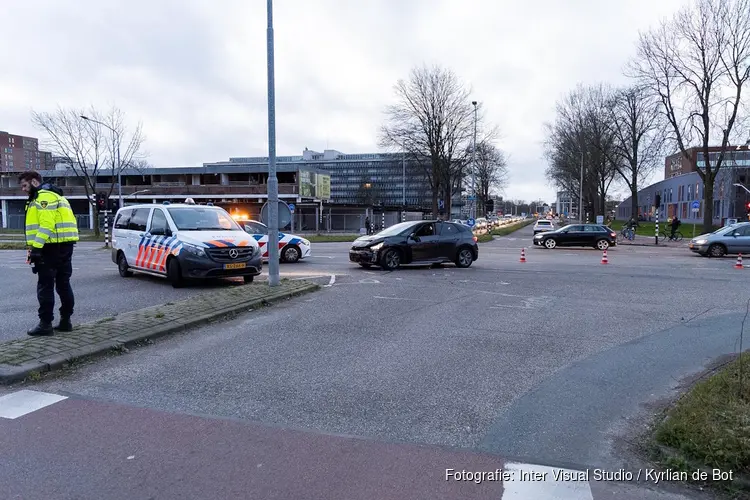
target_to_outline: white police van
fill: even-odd
[[[162,204],[139,204],[120,208],[115,216],[112,237],[112,260],[117,264],[121,277],[129,277],[135,272],[165,277],[177,288],[187,279],[198,279],[241,276],[247,284],[262,272],[261,250],[258,243],[240,227],[223,208],[207,205],[198,205],[194,203],[172,204],[166,202]]]

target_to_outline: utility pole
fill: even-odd
[[[405,210],[406,206],[405,191],[406,184],[405,167],[405,154],[406,156],[405,143],[403,147],[402,158],[402,204]]]
[[[268,83],[268,117],[269,165],[267,186],[268,208],[268,237],[269,259],[269,287],[278,286],[280,282],[279,269],[279,257],[278,238],[279,234],[278,219],[278,183],[276,165],[275,103],[274,60],[273,6],[273,0],[267,0],[267,19],[268,23],[267,34],[267,61]]]
[[[473,136],[472,159],[472,186],[471,190],[472,192],[471,215],[472,219],[476,220],[476,206],[477,202],[476,189],[475,187],[476,183],[476,147],[477,125],[477,101],[472,101],[472,105],[474,106],[474,132]]]
[[[119,208],[124,207],[122,192],[122,184],[121,173],[122,169],[120,153],[120,137],[118,132],[112,127],[102,122],[83,115],[79,115],[82,119],[102,126],[108,129],[112,132],[113,140],[113,156],[112,160],[113,166],[113,175],[116,168],[117,173],[118,193]],[[115,163],[115,157],[116,159],[116,166]]]

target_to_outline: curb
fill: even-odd
[[[107,339],[85,343],[78,338],[75,332],[83,327],[91,327],[104,324],[100,321],[77,326],[72,333],[56,335],[52,337],[41,337],[12,340],[0,344],[0,349],[3,345],[27,343],[32,351],[35,349],[32,343],[43,344],[46,339],[69,339],[76,344],[85,344],[68,349],[47,347],[48,354],[24,361],[18,364],[0,363],[0,385],[7,385],[24,380],[34,373],[40,374],[63,369],[72,362],[105,354],[112,350],[130,346],[146,340],[154,339],[189,329],[229,315],[242,312],[314,291],[320,289],[320,285],[300,280],[291,285],[287,285],[290,289],[273,292],[262,296],[255,296],[223,306],[215,307],[211,311],[175,320],[157,322],[152,326],[113,336]],[[165,308],[171,306],[175,308],[184,307],[195,301],[195,297],[181,301],[119,314],[120,318]],[[209,293],[204,296],[216,295],[216,293]]]

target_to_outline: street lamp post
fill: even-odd
[[[579,214],[579,222],[583,224],[583,217],[582,194],[583,183],[584,163],[584,152],[582,148],[581,157],[580,175],[579,194],[579,205],[578,210]]]
[[[113,142],[117,142],[112,146],[116,146],[116,153],[118,188],[118,196],[119,208],[123,207],[122,185],[121,178],[121,173],[120,142],[119,134],[113,127],[94,119],[81,115],[80,118],[103,126],[111,131],[113,135]],[[115,169],[114,160],[113,158],[113,170]]]
[[[476,207],[477,203],[476,188],[476,147],[477,125],[477,101],[471,101],[474,108],[474,131],[473,136],[472,159],[472,197],[471,210],[470,215],[472,219],[476,220]]]
[[[279,257],[278,238],[279,234],[278,219],[278,183],[276,165],[275,103],[274,60],[273,4],[273,0],[267,0],[267,62],[268,84],[268,129],[269,151],[269,168],[267,186],[267,194],[269,207],[268,214],[269,286],[278,286],[280,282],[279,271]]]

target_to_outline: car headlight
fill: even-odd
[[[698,240],[697,240],[693,243],[700,245],[706,244],[708,241],[705,239],[700,239]]]
[[[379,243],[374,245],[370,247],[369,247],[372,251],[376,252],[382,248],[383,246],[383,242],[381,242]]]
[[[305,239],[301,239],[301,243],[306,246],[310,246],[310,241],[309,241]]]
[[[187,243],[183,243],[182,248],[188,252],[194,255],[199,256],[201,257],[206,255],[205,250],[201,247],[191,244]]]

